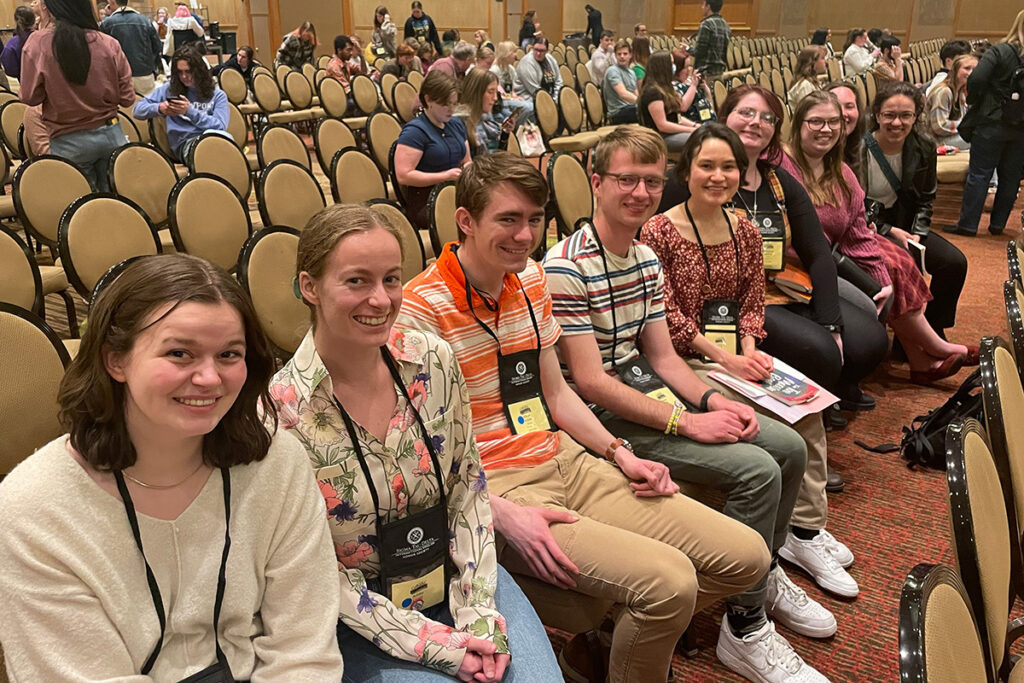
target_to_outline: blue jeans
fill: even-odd
[[[974,133],[971,142],[969,169],[964,188],[962,206],[957,228],[976,233],[992,176],[994,171],[998,171],[999,181],[990,216],[989,228],[1003,229],[1016,199],[1024,167],[1024,136],[1019,132],[998,124],[994,126],[979,127]]]
[[[517,100],[505,97],[502,101],[502,109],[498,116],[495,120],[501,122],[510,116],[514,110],[520,110],[519,116],[517,120],[517,127],[526,122],[536,122],[532,100]]]
[[[543,625],[524,594],[506,570],[499,565],[495,598],[497,608],[506,620],[512,658],[503,678],[504,683],[561,683],[563,678]],[[338,628],[338,640],[344,661],[343,683],[451,683],[455,678],[416,663],[399,660],[386,654],[363,637],[339,621]],[[452,625],[449,611],[444,609],[442,614],[436,615],[439,621]]]
[[[102,192],[109,192],[109,187],[107,171],[109,159],[114,150],[129,142],[119,122],[111,125],[105,124],[93,129],[78,131],[55,137],[50,139],[50,153],[65,158],[79,166],[95,189]]]

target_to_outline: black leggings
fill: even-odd
[[[844,327],[841,337],[843,344],[843,361],[830,333],[811,319],[811,308],[808,304],[766,305],[764,329],[768,335],[760,349],[799,370],[828,390],[843,398],[852,397],[859,382],[874,370],[884,358],[888,348],[888,338],[885,328],[877,319],[844,300],[839,301]]]

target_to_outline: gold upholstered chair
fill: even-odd
[[[582,163],[573,155],[563,152],[553,154],[548,163],[547,170],[548,182],[556,208],[555,215],[559,236],[564,237],[572,233],[578,221],[582,218],[590,219],[593,215],[593,194],[589,177]]]
[[[252,178],[248,161],[242,151],[230,140],[220,135],[204,135],[190,148],[186,161],[190,174],[211,174],[228,182],[236,191],[243,202],[247,202],[252,188]]]
[[[234,270],[240,250],[252,231],[248,208],[232,185],[223,179],[211,174],[199,173],[190,175],[178,182],[170,194],[169,205],[171,234],[178,251],[201,257],[229,271]]]
[[[331,162],[329,175],[333,199],[338,203],[363,203],[375,199],[387,199],[388,195],[384,178],[374,161],[364,152],[354,146],[348,146],[336,152]]]
[[[307,167],[289,159],[278,159],[265,168],[257,183],[257,198],[263,226],[286,226],[302,231],[310,217],[325,207],[326,202],[321,187]]]

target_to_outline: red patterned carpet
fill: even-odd
[[[930,388],[908,384],[906,365],[882,365],[872,376],[864,388],[879,399],[876,410],[855,415],[846,431],[830,433],[830,461],[848,480],[845,493],[830,496],[830,532],[849,545],[857,559],[850,572],[860,585],[860,596],[851,602],[822,593],[798,568],[786,567],[790,577],[836,614],[840,631],[830,640],[816,641],[779,628],[804,658],[834,682],[898,681],[898,610],[900,590],[907,572],[918,562],[952,562],[945,474],[934,470],[909,470],[896,454],[881,455],[865,451],[854,444],[855,438],[870,444],[899,441],[902,424],[942,403],[969,373],[969,369]],[[1006,335],[1001,285],[1007,278],[1005,246],[1010,239],[1020,239],[1020,222],[1015,211],[1005,235],[972,238],[952,236],[951,240],[968,256],[969,265],[967,284],[960,303],[957,325],[949,338],[960,343],[977,343],[983,335]],[[676,681],[743,681],[719,663],[714,653],[722,606],[696,617],[693,626],[701,650],[695,659],[674,658]],[[552,632],[552,640],[558,648],[566,636]]]

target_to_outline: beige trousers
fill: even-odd
[[[613,634],[608,680],[612,682],[665,681],[675,645],[695,612],[726,596],[739,593],[754,585],[768,569],[770,557],[763,539],[751,529],[683,495],[639,499],[632,492],[624,475],[611,463],[588,453],[562,432],[558,455],[535,467],[492,470],[487,472],[489,492],[521,505],[573,511],[580,517],[576,523],[551,525],[552,534],[561,548],[580,570],[576,589],[584,594],[614,601],[621,605]],[[504,544],[498,559],[510,572],[532,575],[527,565],[510,545]]]
[[[807,463],[803,480],[791,520],[791,525],[813,530],[826,528],[828,516],[828,502],[825,487],[827,480],[827,438],[821,414],[817,413],[805,417],[791,426],[804,439],[807,449]],[[773,413],[707,376],[712,369],[719,369],[717,365],[703,362],[696,359],[687,359],[687,363],[706,384],[720,390],[729,398],[749,405],[757,412],[773,418]]]
[[[49,134],[45,124],[42,119],[42,110],[41,105],[29,107],[26,109],[24,117],[24,129],[25,143],[33,155],[49,154],[50,149]]]

